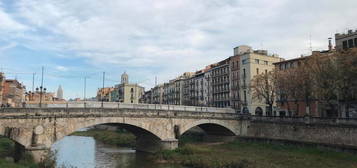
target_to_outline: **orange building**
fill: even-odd
[[[2,104],[6,104],[11,106],[12,107],[21,107],[24,100],[24,94],[25,86],[24,86],[19,82],[16,80],[5,80],[3,87],[2,100]]]
[[[109,101],[111,92],[115,90],[114,89],[113,87],[105,87],[107,88],[102,88],[98,89],[96,98],[97,98],[98,101],[103,101],[101,100],[105,101]]]
[[[319,101],[312,95],[310,95],[308,101],[303,95],[304,90],[300,88],[297,89],[296,93],[301,95],[292,98],[286,94],[281,89],[277,88],[277,108],[278,106],[277,112],[279,116],[301,116],[310,115],[316,117],[321,117],[325,116],[334,117],[329,114],[322,114],[319,110]],[[310,56],[301,56],[303,57],[286,60],[280,62],[274,63],[275,67],[279,72],[286,73],[295,73],[298,71],[290,71],[295,70],[299,68],[307,61],[309,61]],[[328,57],[333,51],[326,50],[328,51],[313,51],[312,55],[318,54],[324,57],[320,58]],[[303,79],[286,79],[292,82],[296,82]]]

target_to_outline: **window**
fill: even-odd
[[[256,71],[258,75],[259,73],[259,68],[256,68]]]
[[[246,60],[245,58],[243,61],[242,59],[242,64],[247,64],[248,62],[247,58]]]
[[[265,73],[266,75],[268,71],[268,70],[266,68]]]
[[[347,49],[348,47],[347,41],[343,41],[343,49]]]
[[[246,103],[247,102],[247,98],[246,91],[244,91],[244,102]]]
[[[264,61],[264,65],[268,65],[268,61]]]
[[[259,64],[259,59],[255,59],[255,63],[258,64]]]
[[[246,71],[247,70],[243,69],[243,78],[246,78]]]
[[[348,48],[353,48],[354,47],[353,43],[353,39],[349,39],[351,40],[348,40]]]

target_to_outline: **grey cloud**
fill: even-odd
[[[357,28],[355,21],[357,15],[355,11],[357,3],[355,0],[346,0],[342,2],[335,0],[303,0],[299,1],[281,0],[178,0],[171,1],[161,0],[103,1],[95,0],[78,0],[74,1],[56,0],[21,0],[16,4],[19,17],[24,18],[29,24],[25,25],[37,30],[43,29],[53,33],[57,40],[52,40],[48,37],[44,37],[47,43],[46,47],[73,51],[79,56],[87,59],[94,64],[109,64],[132,67],[160,67],[162,71],[157,73],[168,78],[185,71],[193,71],[232,55],[233,49],[236,45],[245,44],[251,45],[255,48],[263,47],[286,58],[296,57],[309,52],[309,35],[311,34],[314,49],[326,49],[327,38],[333,35],[337,30],[342,31],[346,27]],[[41,34],[36,36],[33,43],[43,43]],[[149,73],[153,71],[148,68],[145,73]],[[30,40],[33,35],[26,35]]]

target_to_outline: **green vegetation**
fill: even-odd
[[[0,137],[0,167],[3,168],[35,168],[40,167],[34,163],[32,157],[29,153],[24,153],[24,155],[22,159],[17,163],[14,163],[13,158],[15,150],[15,143],[9,139],[8,138]]]
[[[309,167],[314,168],[357,168],[357,156],[352,154],[322,150],[311,147],[301,147],[286,145],[278,145],[255,142],[243,142],[238,140],[233,142],[224,144],[186,144],[173,151],[161,151],[153,157],[161,162],[169,162],[178,163],[189,167],[198,168],[288,168],[305,168]]]
[[[76,132],[70,135],[83,136],[87,136],[95,138],[97,140],[102,142],[106,144],[119,146],[124,147],[135,147],[136,139],[136,137],[132,134],[128,132],[122,130],[114,131],[106,130],[93,129],[86,131],[82,131]]]

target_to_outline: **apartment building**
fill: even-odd
[[[145,91],[144,94],[140,100],[140,103],[153,104],[152,101],[152,90],[147,90],[149,91]]]
[[[189,79],[190,83],[190,99],[191,105],[196,106],[206,106],[204,99],[204,74],[203,70],[199,70],[201,71],[198,71]]]
[[[0,105],[2,105],[3,95],[3,90],[5,78],[4,74],[1,72],[0,73]]]
[[[158,85],[151,89],[152,93],[151,91],[152,97],[152,104],[163,104],[163,100],[164,86],[165,85],[161,84],[159,85]]]
[[[230,99],[230,73],[229,64],[230,58],[228,58],[224,60],[219,62],[214,66],[212,67],[211,72],[211,76],[212,98],[212,105],[215,107],[230,107],[231,104]]]
[[[263,73],[267,73],[275,68],[273,63],[283,60],[276,55],[269,55],[267,50],[253,50],[245,45],[243,49],[238,49],[242,52],[238,53],[240,58],[239,65],[239,86],[240,84],[239,94],[241,98],[241,111],[244,113],[249,113],[253,115],[265,115],[269,116],[273,115],[273,112],[269,110],[265,102],[252,97],[252,94],[250,88],[250,83],[253,78],[257,75]]]
[[[292,95],[288,96],[284,91],[277,89],[277,111],[279,116],[301,116],[310,115],[316,117],[338,117],[333,115],[336,115],[335,111],[331,111],[327,110],[326,113],[319,111],[319,101],[311,96],[310,100],[306,100],[303,91],[298,90],[303,94]],[[322,61],[330,56],[336,51],[333,50],[328,50],[324,51],[312,51],[312,55],[286,60],[281,61],[274,64],[276,69],[282,74],[287,73],[294,73],[294,70],[298,70],[303,67],[304,64],[309,63],[310,58],[315,55],[318,55]]]
[[[347,33],[339,34],[341,33],[336,33],[335,36],[336,48],[337,50],[342,49],[357,48],[357,30],[354,31],[349,29]]]
[[[18,81],[16,80],[8,79],[4,81],[3,89],[3,93],[2,100],[3,104],[7,104],[11,106],[12,107],[21,107],[23,102],[25,101],[24,92],[25,94],[25,86]]]
[[[274,67],[273,63],[281,61],[281,59],[275,55],[269,55],[266,50],[254,50],[249,46],[244,45],[234,48],[233,55],[217,63],[211,64],[207,66],[203,69],[195,72],[187,72],[178,78],[162,85],[155,86],[151,91],[153,99],[151,100],[159,100],[159,88],[162,88],[164,104],[175,104],[199,106],[226,107],[230,107],[236,109],[237,112],[241,111],[247,113],[263,115],[267,115],[265,102],[261,102],[252,98],[250,91],[250,82],[257,74],[270,72]],[[272,111],[267,114],[270,115],[271,115]]]
[[[114,87],[107,87],[103,88],[99,88],[97,92],[97,96],[96,97],[97,101],[110,101],[111,92],[114,91]]]

